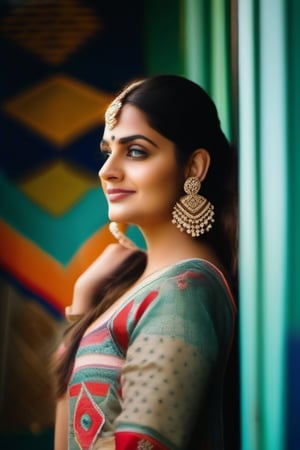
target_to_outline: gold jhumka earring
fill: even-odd
[[[182,196],[174,207],[172,213],[173,218],[171,223],[175,224],[180,231],[184,231],[193,237],[197,237],[207,232],[212,228],[212,224],[214,221],[214,207],[205,197],[198,195],[201,185],[200,180],[196,177],[188,177],[184,184],[184,190],[187,195]]]

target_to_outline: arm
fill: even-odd
[[[68,450],[68,400],[66,395],[62,396],[57,402],[56,408],[55,423],[54,449],[55,450]]]
[[[203,285],[203,280],[198,280],[186,280],[187,287],[177,286],[175,281],[169,282],[159,289],[157,296],[142,315],[132,333],[121,377],[122,401],[122,411],[116,422],[116,450],[126,450],[137,447],[143,442],[144,447],[154,450],[175,450],[185,449],[194,431],[196,420],[201,428],[200,415],[205,412],[205,417],[209,414],[206,405],[207,396],[216,373],[216,369],[223,357],[220,351],[213,314],[207,310],[205,303],[214,304],[215,299],[209,287]],[[207,443],[210,432],[205,426],[199,432],[202,444]],[[221,380],[217,384],[217,394],[221,386]],[[220,434],[218,428],[215,440],[219,439]],[[217,418],[220,412],[215,406]],[[221,305],[220,315],[224,314]]]
[[[99,293],[109,278],[118,268],[135,250],[126,248],[117,243],[108,245],[101,254],[80,276],[77,280],[74,286],[72,304],[66,307],[65,313],[67,318],[71,321],[72,317],[76,320],[78,318],[89,310],[99,298]]]
[[[138,447],[139,442],[143,440],[153,445],[153,450],[168,450],[183,449],[191,436],[195,419],[199,416],[202,405],[203,406],[213,366],[196,346],[190,345],[178,337],[156,336],[141,335],[131,347],[126,364],[123,370],[122,377],[123,410],[117,421],[116,446],[118,450],[126,450]],[[139,351],[142,345],[143,351]]]

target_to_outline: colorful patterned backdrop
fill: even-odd
[[[34,440],[27,443],[22,434],[22,442],[3,438],[3,434],[25,430],[41,439],[44,430],[53,425],[54,407],[48,363],[51,350],[65,306],[71,301],[73,283],[78,276],[112,239],[107,228],[107,208],[97,175],[102,162],[98,146],[103,127],[103,114],[114,93],[128,80],[144,74],[143,47],[143,10],[141,2],[70,0],[2,0],[0,8],[0,190],[0,247],[1,280],[0,285],[0,363],[1,448],[34,448]],[[41,444],[39,439],[38,448],[46,449],[48,444]]]
[[[0,22],[2,66],[0,74],[1,93],[1,179],[1,262],[5,276],[44,302],[56,313],[60,313],[65,305],[69,304],[74,280],[87,262],[95,257],[108,240],[106,206],[97,176],[101,163],[98,145],[103,124],[103,113],[114,92],[128,79],[143,74],[142,45],[141,9],[138,2],[100,2],[71,0],[33,1],[8,2],[2,9]]]

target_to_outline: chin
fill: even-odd
[[[108,217],[110,221],[113,221],[118,223],[131,224],[138,226],[142,219],[139,214],[134,211],[129,212],[129,208],[126,208],[126,212],[124,208],[117,210],[117,208],[110,208],[108,212]]]
[[[128,222],[128,218],[127,215],[114,213],[109,213],[108,216],[109,220],[112,221],[120,223],[126,223]]]

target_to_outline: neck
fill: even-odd
[[[193,238],[184,232],[181,232],[171,223],[164,224],[160,223],[158,227],[152,226],[148,228],[145,227],[141,228],[141,232],[143,233],[147,247],[147,264],[144,275],[145,276],[156,271],[185,259],[196,258],[205,259],[221,268],[221,264],[211,248],[200,238],[198,239]]]

